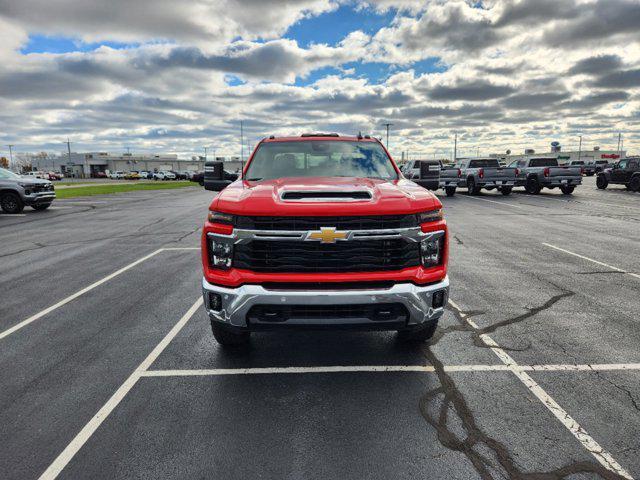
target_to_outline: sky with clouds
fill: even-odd
[[[260,0],[0,0],[0,151],[5,154],[6,144],[15,144],[16,151],[61,151],[68,136],[75,150],[174,152],[184,156],[201,152],[204,145],[232,155],[239,151],[239,120],[243,120],[249,145],[265,136],[320,131],[383,134],[385,122],[392,122],[391,153],[399,157],[401,151],[449,156],[454,132],[458,133],[461,154],[487,153],[531,147],[543,150],[555,139],[568,148],[577,146],[578,136],[583,135],[585,147],[615,148],[619,131],[623,132],[626,148],[640,154],[640,0]]]

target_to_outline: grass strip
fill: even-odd
[[[59,199],[98,195],[111,194],[134,191],[147,190],[156,190],[173,189],[198,186],[198,184],[190,181],[160,181],[152,183],[142,183],[120,184],[108,185],[110,184],[103,184],[56,190],[56,197]]]

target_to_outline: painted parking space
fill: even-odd
[[[159,204],[137,203],[129,224],[120,224],[111,204],[104,204],[103,228],[123,228],[123,234],[104,239],[108,249],[127,251],[137,233],[156,233],[156,240],[124,256],[118,268],[76,269],[77,282],[59,286],[40,303],[15,303],[10,327],[92,286],[96,285],[3,338],[3,422],[5,433],[7,478],[48,478],[169,476],[173,477],[254,476],[376,478],[430,476],[436,478],[517,478],[527,473],[548,477],[629,478],[640,476],[640,465],[634,455],[635,422],[627,422],[616,429],[617,419],[635,415],[640,363],[632,314],[638,279],[625,273],[599,273],[602,266],[543,245],[548,243],[572,252],[582,251],[575,237],[583,225],[571,211],[571,228],[564,234],[559,226],[540,234],[538,207],[508,208],[461,198],[443,199],[452,231],[452,303],[430,345],[404,345],[392,333],[328,332],[261,333],[253,336],[250,348],[224,351],[215,342],[199,299],[198,228],[205,196],[187,192],[179,199],[165,197],[171,215],[157,215]],[[11,257],[32,259],[24,274],[36,287],[47,284],[38,274],[39,252],[27,251]],[[591,242],[608,245],[609,255],[619,256],[625,245],[598,231]],[[73,251],[79,264],[96,251]],[[630,227],[617,220],[610,220],[624,234]],[[604,412],[608,398],[614,398],[613,411]],[[518,215],[520,228],[513,229],[513,216]]]

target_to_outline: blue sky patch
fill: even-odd
[[[138,46],[140,44],[130,44],[118,42],[112,42],[86,43],[79,39],[70,37],[33,34],[29,36],[29,42],[19,51],[23,54],[36,53],[58,53],[56,54],[75,52],[85,52],[92,51],[102,46],[107,46],[116,49],[130,48]]]
[[[380,29],[389,25],[396,15],[396,10],[390,9],[382,15],[371,8],[357,10],[352,6],[344,5],[331,12],[301,20],[289,28],[285,34],[285,38],[296,40],[301,47],[308,47],[311,43],[334,45],[338,43],[352,32],[359,30],[369,34],[374,34]]]

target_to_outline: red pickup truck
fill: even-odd
[[[223,345],[236,345],[248,341],[251,331],[304,328],[334,328],[376,330],[397,330],[401,340],[424,341],[432,337],[448,300],[449,282],[447,274],[448,235],[440,201],[435,195],[404,177],[382,144],[369,136],[348,137],[331,134],[308,134],[298,137],[268,138],[261,141],[249,159],[242,176],[218,193],[211,203],[202,236],[203,290],[204,302],[216,340]]]

